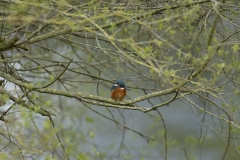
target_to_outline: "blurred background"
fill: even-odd
[[[1,58],[0,67],[1,84],[0,89],[1,115],[0,120],[0,159],[55,159],[88,160],[97,159],[116,160],[120,159],[131,160],[157,160],[161,159],[177,160],[181,159],[196,160],[207,159],[216,160],[223,159],[227,160],[238,159],[240,150],[239,139],[239,72],[240,68],[239,57],[239,6],[239,2],[234,0],[218,1],[203,0],[193,1],[164,1],[114,0],[108,1],[96,0],[88,1],[64,0],[58,1],[48,0],[34,1],[26,0],[22,1],[0,0],[1,25],[0,54]],[[111,87],[119,78],[123,79],[129,89],[122,103],[110,100]]]

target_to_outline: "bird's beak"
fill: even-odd
[[[130,89],[126,87],[125,88],[130,91]]]

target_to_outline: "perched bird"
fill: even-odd
[[[126,90],[129,90],[126,86],[123,80],[122,79],[118,79],[115,83],[111,88],[111,98],[116,101],[122,101],[126,95]]]

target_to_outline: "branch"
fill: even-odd
[[[30,110],[40,114],[43,116],[55,115],[51,113],[50,113],[47,111],[41,108],[38,110],[33,110],[35,109],[25,103],[25,101],[21,99],[19,99],[15,97],[10,94],[5,90],[1,87],[0,88],[0,93],[3,94],[7,94],[10,99],[17,104],[22,105],[24,107],[29,109]]]
[[[15,36],[8,40],[4,39],[2,43],[0,43],[0,51],[4,51],[14,46],[14,45],[20,38],[19,37],[15,35]]]
[[[159,107],[161,107],[170,103],[176,99],[179,92],[179,90],[177,90],[175,96],[170,100],[166,102],[156,105],[149,109],[147,109],[144,111],[145,113],[150,111],[155,110]]]
[[[202,111],[212,116],[224,121],[229,123],[230,124],[231,124],[236,127],[240,129],[240,126],[239,125],[234,123],[232,120],[228,120],[219,116],[208,111],[202,108],[198,105],[196,104],[188,98],[184,97],[189,103],[195,106]],[[209,102],[216,106],[217,106],[216,103],[215,103],[207,98],[205,97],[203,98],[209,101]],[[225,115],[226,113],[229,119],[230,119],[229,113],[228,115],[227,112],[222,109],[219,108],[221,107],[216,107],[225,113]],[[204,97],[202,96],[201,96],[202,98]]]
[[[178,90],[193,78],[203,71],[203,70],[211,59],[215,52],[209,54],[208,57],[201,67],[197,71],[193,73],[193,70],[192,72],[187,79],[182,81],[182,82],[175,86],[171,88],[165,90],[152,93],[148,94],[144,96],[141,96],[132,100],[128,100],[123,102],[118,102],[104,97],[91,95],[87,95],[81,92],[76,92],[78,93],[72,92],[62,91],[54,89],[36,88],[34,88],[34,84],[30,83],[22,82],[9,75],[2,72],[0,72],[0,76],[13,83],[20,86],[37,92],[63,96],[73,98],[75,98],[81,101],[83,101],[90,104],[103,106],[110,107],[126,109],[135,110],[139,110],[144,111],[150,109],[148,108],[144,108],[134,107],[133,104],[147,99],[152,98],[163,95],[165,95],[173,93]]]
[[[182,7],[188,7],[192,5],[194,5],[206,3],[210,2],[210,0],[198,0],[200,1],[196,1],[184,3],[180,3],[175,5],[163,7],[155,10],[151,11],[135,16],[130,17],[130,18],[117,21],[114,23],[102,25],[101,24],[100,28],[103,29],[111,28],[112,26],[116,26],[124,24],[133,20],[139,19],[150,16],[151,15],[158,14],[167,10],[176,9]],[[43,35],[38,36],[28,41],[26,41],[26,43],[30,44],[34,43],[53,37],[66,34],[71,34],[77,32],[82,32],[88,30],[94,30],[95,32],[99,30],[98,28],[94,27],[86,27],[88,26],[78,29],[72,29],[70,28],[62,30],[55,30],[51,32],[47,33]],[[23,43],[20,42],[15,45],[19,45]],[[69,14],[68,16],[70,16]]]
[[[8,74],[7,74],[0,72],[0,76],[9,81],[17,85],[25,88],[31,90],[42,93],[45,93],[55,95],[59,95],[67,97],[75,98],[81,101],[84,101],[91,104],[104,106],[108,107],[112,107],[128,109],[137,110],[144,110],[142,109],[137,107],[133,107],[133,104],[144,100],[162,95],[164,95],[169,94],[174,92],[180,88],[189,81],[187,80],[186,80],[172,88],[164,90],[164,91],[155,92],[147,95],[136,98],[134,100],[130,100],[123,102],[118,102],[104,97],[91,95],[87,95],[81,92],[74,92],[62,91],[54,89],[36,88],[34,88],[34,84],[32,83],[28,83],[20,81],[16,79]],[[89,100],[93,100],[94,101],[89,101]]]
[[[46,85],[40,88],[46,88],[50,86],[51,85],[61,77],[68,68],[73,59],[71,59],[67,65],[58,77],[56,77],[53,81]]]
[[[0,77],[2,77],[8,81],[9,81],[17,85],[25,88],[31,90],[42,93],[52,94],[53,95],[58,95],[73,98],[75,98],[81,101],[84,101],[91,104],[97,105],[101,105],[109,107],[114,107],[121,108],[121,105],[127,107],[127,108],[131,108],[131,106],[134,110],[134,106],[133,108],[132,105],[124,102],[118,102],[104,97],[91,95],[87,95],[81,92],[71,92],[58,90],[54,89],[40,88],[34,88],[34,84],[32,83],[23,82],[16,79],[12,76],[8,74],[1,72],[0,73]],[[89,100],[93,100],[94,101],[89,101]],[[128,107],[126,106],[127,104],[128,106]],[[106,103],[101,103],[104,102]],[[86,100],[83,100],[84,99]]]

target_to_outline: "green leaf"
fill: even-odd
[[[25,86],[26,88],[32,90],[30,89],[34,88],[34,84],[32,83],[25,83]]]
[[[90,132],[89,134],[91,138],[94,138],[95,136],[93,132]]]
[[[239,45],[237,44],[236,44],[232,46],[233,52],[236,53],[239,49]]]
[[[37,105],[33,106],[32,109],[36,112],[40,111],[41,107]]]
[[[85,153],[81,153],[81,154],[77,156],[77,160],[89,160],[89,158],[86,154],[85,156]]]
[[[6,153],[1,153],[0,151],[0,159],[4,160],[2,159],[8,159],[8,155],[4,154]]]
[[[1,104],[0,105],[2,105],[7,104],[5,103],[9,100],[9,96],[7,94],[3,94],[0,96],[0,100]]]
[[[43,103],[48,107],[52,105],[52,104],[51,100],[49,100]]]
[[[51,74],[49,77],[50,81],[54,81],[55,78],[54,75]]]
[[[43,125],[46,130],[49,130],[51,127],[51,122],[48,120],[46,120]]]
[[[85,118],[86,122],[91,123],[95,122],[94,121],[92,118],[88,117]]]

